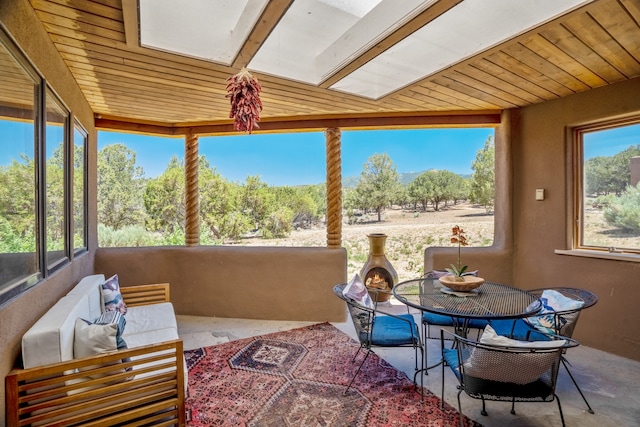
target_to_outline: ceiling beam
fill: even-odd
[[[257,52],[263,43],[279,22],[293,2],[293,0],[270,0],[267,4],[261,14],[238,54],[231,65],[232,68],[241,68],[246,66]]]
[[[338,128],[352,130],[431,128],[492,127],[499,125],[501,118],[501,110],[482,110],[478,111],[456,111],[427,113],[423,112],[412,112],[382,115],[372,114],[357,114],[346,116],[289,117],[263,120],[259,123],[260,127],[253,133],[275,133],[319,131],[328,128]],[[95,126],[99,129],[154,135],[175,136],[182,136],[187,134],[206,135],[219,135],[240,134],[234,129],[231,121],[192,124],[187,123],[167,125],[159,123],[141,122],[136,122],[116,117],[106,117],[99,115],[95,117]]]
[[[124,24],[125,38],[127,46],[131,48],[139,47],[139,35],[138,12],[138,4],[137,0],[122,0],[122,9]]]
[[[351,73],[413,33],[438,17],[461,2],[463,0],[439,0],[422,12],[382,40],[338,70],[333,74],[318,85],[323,88],[328,88]]]

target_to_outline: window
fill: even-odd
[[[72,209],[73,215],[73,243],[74,255],[80,252],[87,249],[87,232],[86,228],[87,208],[87,140],[87,133],[77,122],[74,127],[73,140],[73,204]]]
[[[87,134],[79,125],[75,126],[73,147],[71,141],[70,112],[4,32],[0,30],[0,67],[2,71],[0,82],[0,306],[37,283],[53,271],[69,263],[72,249],[78,252],[86,249],[87,197],[86,178]]]
[[[575,129],[576,153],[579,166],[576,181],[576,206],[577,218],[574,235],[574,248],[607,251],[613,253],[640,253],[640,117],[630,120],[602,123]]]
[[[35,72],[22,61],[17,59],[19,55],[12,47],[4,34],[0,31],[0,60],[3,70],[3,78],[0,82],[0,264],[0,303],[6,301],[37,282],[41,278],[36,212],[37,195],[36,188],[36,168],[38,163],[36,156],[36,144],[38,133],[36,122],[39,100],[36,94],[40,93],[40,82]]]
[[[65,207],[67,190],[66,167],[68,163],[68,128],[69,114],[51,91],[47,87],[46,96],[46,122],[44,143],[46,156],[45,185],[46,249],[46,261],[48,269],[53,269],[69,258],[66,250],[68,244],[66,238],[66,211]]]

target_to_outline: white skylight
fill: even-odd
[[[349,75],[330,87],[333,89],[376,99],[443,69],[507,40],[588,1],[578,0],[465,0],[447,12]]]
[[[249,64],[250,69],[314,84],[318,84],[337,67],[380,39],[396,27],[398,22],[416,14],[430,3],[416,0],[405,0],[400,2],[391,0],[344,1],[336,0],[296,0]]]
[[[190,0],[186,1],[166,0],[139,0],[140,28],[141,46],[173,52],[230,65],[244,43],[268,0]]]
[[[443,14],[332,85],[332,89],[373,99],[377,99],[510,39],[592,0],[464,0]],[[251,70],[316,85],[327,79],[410,20],[433,5],[438,0],[294,0],[249,63],[238,66],[246,66]],[[141,46],[183,54],[228,65],[232,64],[269,0],[139,0]]]

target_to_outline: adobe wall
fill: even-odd
[[[573,223],[570,217],[573,181],[571,128],[591,122],[640,114],[640,77],[630,81],[608,86],[554,101],[522,109],[512,143],[514,166],[514,260],[513,264],[514,282],[525,288],[558,285],[581,287],[595,292],[600,299],[597,305],[582,313],[575,337],[586,345],[640,361],[640,311],[637,306],[640,301],[640,262],[589,258],[555,254],[555,249],[570,249],[569,240]],[[545,188],[546,197],[544,201],[535,201],[536,188]]]
[[[245,247],[211,246],[200,247],[99,248],[95,260],[95,273],[103,273],[107,277],[117,273],[122,285],[128,285],[169,282],[171,286],[171,299],[177,313],[185,315],[256,319],[316,321],[346,321],[345,303],[333,294],[332,289],[335,284],[347,282],[347,258],[345,248],[331,249],[319,247]]]

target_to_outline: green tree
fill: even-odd
[[[241,189],[240,202],[240,208],[243,213],[249,217],[255,230],[260,230],[263,226],[267,217],[273,209],[275,204],[275,196],[269,189],[267,184],[261,181],[259,176],[248,176],[244,184]]]
[[[632,157],[636,156],[640,156],[640,144],[634,146],[630,146],[626,149],[612,156],[599,156],[588,159],[584,164],[585,176],[585,190],[587,194],[593,195],[620,194],[625,191],[630,182],[630,162]]]
[[[358,199],[364,202],[368,208],[374,209],[378,217],[378,221],[381,221],[381,214],[384,209],[391,204],[397,194],[400,190],[401,186],[396,168],[388,155],[384,153],[382,154],[375,154],[370,157],[364,165],[356,191],[359,193]]]
[[[64,191],[65,187],[64,170],[64,146],[61,142],[54,150],[52,156],[46,160],[46,217],[47,251],[59,250],[64,250],[64,238],[65,206]]]
[[[6,252],[35,252],[36,244],[35,228],[36,224],[35,191],[35,161],[23,153],[19,160],[13,160],[8,166],[0,166],[0,220],[2,224],[0,231],[0,236],[7,248],[12,248]]]
[[[148,230],[153,231],[157,231],[165,235],[171,234],[177,231],[184,233],[185,229],[185,178],[184,167],[179,161],[177,156],[173,156],[164,172],[159,176],[148,181],[144,194],[144,204],[147,214],[146,225]],[[184,244],[184,239],[182,242],[177,244]]]
[[[309,191],[310,186],[304,187],[298,187],[285,186],[281,187],[277,187],[273,189],[278,206],[287,208],[290,212],[291,216],[291,225],[298,227],[307,228],[312,224],[317,222],[318,218],[318,207],[313,197],[314,193]],[[287,216],[282,210],[278,216],[280,221]],[[273,223],[273,219],[270,221]]]
[[[223,242],[227,240],[237,241],[251,229],[251,218],[241,211],[241,186],[228,182],[213,168],[209,164],[205,157],[201,157],[199,168],[200,207],[201,229],[201,242]]]
[[[98,222],[116,230],[131,225],[140,225],[144,224],[145,212],[143,202],[143,195],[145,184],[143,177],[144,173],[143,169],[136,165],[136,153],[123,144],[119,143],[106,146],[98,152],[97,166],[98,172],[97,176],[98,182],[97,190],[98,196]]]
[[[460,195],[461,190],[464,186],[464,179],[453,172],[445,170],[429,170],[419,175],[409,186],[409,192],[413,200],[421,204],[425,211],[428,203],[432,203],[434,210],[439,211],[441,202],[445,204],[450,200],[456,200]]]
[[[414,203],[421,205],[423,211],[427,211],[428,204],[434,191],[434,185],[432,176],[435,171],[425,171],[413,180],[409,185],[407,190],[410,198]]]
[[[493,211],[495,194],[495,150],[493,137],[491,135],[485,143],[484,147],[477,152],[476,157],[472,164],[473,173],[471,185],[470,200],[474,203],[480,204],[489,212]]]

